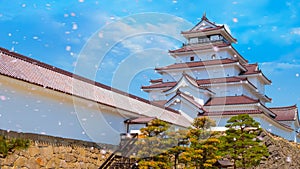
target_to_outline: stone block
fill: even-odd
[[[31,146],[31,147],[28,148],[28,152],[31,157],[34,157],[40,154],[40,152],[39,148]]]
[[[41,156],[47,159],[48,160],[50,160],[53,156],[53,150],[52,146],[47,146],[49,147],[44,147],[40,148],[40,152]]]
[[[30,157],[32,158],[29,158],[25,165],[26,167],[32,169],[39,168],[40,165],[37,163],[35,158],[34,157]]]
[[[25,167],[25,165],[27,161],[28,160],[24,157],[20,156],[21,157],[18,157],[14,163],[14,167],[20,168]]]
[[[77,163],[70,163],[68,168],[76,169],[80,169],[80,163],[76,162]]]
[[[43,159],[39,157],[35,159],[36,163],[40,166],[45,166],[46,164],[46,160]]]
[[[59,147],[53,147],[53,153],[55,154],[59,154],[60,152],[60,151]]]
[[[13,166],[14,162],[17,160],[18,156],[17,154],[10,154],[12,155],[8,155],[6,158],[5,157],[1,163],[1,165],[12,166]]]
[[[56,166],[55,160],[53,157],[52,159],[48,161],[45,167],[48,169],[51,168],[55,168]]]
[[[71,154],[64,154],[63,158],[66,162],[70,163],[68,162],[74,163],[72,162],[76,162],[76,158]]]
[[[96,158],[97,160],[100,155],[101,154],[97,154],[93,153],[93,155],[92,153],[90,157],[96,160]]]
[[[57,165],[61,168],[67,168],[68,166],[67,162],[64,160],[60,160],[59,165]]]
[[[65,149],[67,153],[71,153],[72,151],[72,147],[68,146],[69,147],[65,147]]]

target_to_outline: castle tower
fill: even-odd
[[[279,116],[286,115],[283,113],[278,113],[277,109],[271,109],[266,107],[266,103],[271,102],[271,98],[265,95],[265,85],[270,85],[271,81],[265,76],[256,63],[250,63],[242,56],[238,52],[232,45],[238,41],[229,33],[224,25],[219,25],[212,22],[203,14],[202,20],[190,30],[181,32],[182,36],[186,39],[186,43],[180,48],[175,50],[170,50],[169,54],[176,59],[176,63],[155,69],[162,77],[158,79],[151,80],[149,86],[142,86],[142,89],[149,94],[150,101],[154,104],[159,104],[169,108],[175,109],[191,119],[200,116],[209,116],[214,119],[219,123],[219,128],[224,127],[228,119],[232,116],[245,113],[250,114],[268,130],[278,135],[284,136],[285,134],[289,133],[288,139],[292,140],[296,137],[292,130],[288,129],[286,124],[277,120]],[[292,126],[293,130],[298,130],[299,122]],[[294,118],[297,113],[297,109],[295,105]]]

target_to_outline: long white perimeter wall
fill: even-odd
[[[127,111],[124,103],[118,108],[104,104],[100,104],[95,102],[66,94],[21,81],[5,76],[0,75],[0,128],[2,129],[23,132],[28,132],[83,140],[111,144],[119,144],[120,134],[126,132],[124,121],[129,118],[142,116],[154,116],[170,122],[183,124],[185,120],[187,126],[188,124],[185,119],[179,120],[182,116],[142,102],[133,100],[122,101],[125,102],[129,102]],[[116,93],[112,93],[115,94],[114,99],[120,99]],[[144,111],[139,111],[136,106],[140,107]],[[121,103],[116,101],[115,104]]]

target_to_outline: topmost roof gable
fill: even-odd
[[[200,31],[206,29],[216,28],[218,26],[214,23],[210,22],[207,18],[205,12],[204,15],[202,17],[201,21],[193,27],[190,31],[191,32],[196,31]]]

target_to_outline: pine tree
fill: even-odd
[[[223,152],[232,159],[234,164],[234,168],[238,168],[237,167],[245,169],[250,167],[257,166],[261,160],[263,156],[268,156],[268,152],[267,148],[257,137],[261,130],[258,123],[251,117],[247,114],[240,114],[242,115],[235,116],[229,119],[226,126],[229,130],[226,130],[226,136],[221,137],[222,143]]]
[[[186,164],[186,168],[190,167],[194,168],[199,168],[203,169],[208,168],[214,168],[213,164],[215,164],[220,157],[220,156],[217,155],[218,149],[218,145],[220,142],[218,138],[216,137],[216,133],[211,131],[210,128],[214,126],[215,126],[215,122],[207,117],[200,117],[195,119],[192,125],[192,126],[189,130],[187,136],[190,140],[190,145],[186,152],[183,152],[181,156],[181,162],[182,160]]]
[[[157,169],[166,169],[171,167],[171,161],[168,155],[167,151],[171,146],[173,144],[171,140],[172,139],[167,136],[167,131],[170,127],[171,126],[167,123],[163,121],[158,119],[154,119],[148,123],[148,125],[140,130],[142,134],[139,139],[136,145],[138,151],[137,154],[137,158],[139,162],[138,164],[140,169],[146,169],[150,168]]]

